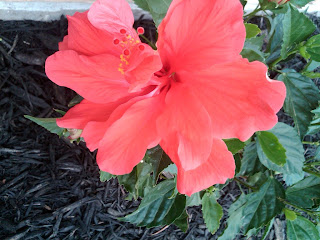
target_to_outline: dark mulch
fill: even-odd
[[[136,209],[139,201],[125,201],[126,193],[115,179],[101,184],[99,178],[99,170],[95,161],[95,154],[88,151],[84,143],[72,144],[68,140],[61,139],[26,119],[22,115],[30,115],[38,117],[56,117],[60,116],[53,109],[67,110],[67,103],[76,95],[71,90],[57,86],[48,80],[44,72],[44,64],[46,57],[57,51],[58,43],[67,33],[67,19],[63,19],[49,23],[29,21],[0,21],[0,239],[16,240],[21,239],[198,239],[217,239],[216,235],[212,236],[205,227],[199,206],[187,209],[190,219],[188,232],[184,233],[174,226],[147,229],[118,221],[117,218],[125,215]],[[220,203],[225,207],[229,206],[241,192],[236,183],[232,182],[222,192]],[[154,36],[154,27],[147,21],[140,19],[136,26],[141,25],[145,27],[148,37]],[[281,234],[276,229],[271,231],[269,239],[274,239],[276,234]],[[225,221],[218,233],[221,234]]]

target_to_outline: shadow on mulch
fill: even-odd
[[[138,207],[139,201],[125,201],[126,193],[118,184],[116,180],[103,183],[99,181],[99,170],[95,161],[95,153],[89,152],[84,143],[76,145],[58,137],[24,118],[23,114],[39,117],[60,117],[53,109],[67,110],[67,103],[76,95],[71,90],[57,86],[48,79],[44,72],[44,63],[46,58],[58,50],[58,43],[67,33],[67,22],[64,17],[60,20],[48,23],[29,21],[0,21],[0,239],[16,240],[21,239],[161,239],[217,239],[217,235],[212,236],[205,227],[199,206],[187,209],[190,219],[188,232],[184,233],[174,226],[164,228],[160,227],[149,229],[138,227],[128,223],[118,221],[117,218],[125,215],[133,211]],[[219,201],[224,207],[228,207],[241,192],[233,181],[226,188]],[[134,26],[144,26],[149,39],[154,35],[155,28],[149,21],[140,19]],[[226,224],[223,220],[222,226],[218,232],[219,235]],[[268,239],[273,239],[273,233]],[[243,239],[240,235],[238,239]]]

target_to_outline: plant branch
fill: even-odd
[[[149,46],[150,46],[154,49],[152,50],[157,50],[157,48],[155,44],[154,44],[147,38],[142,34],[140,35],[139,36],[147,42]]]
[[[247,22],[251,19],[251,18],[255,16],[255,14],[264,9],[260,8],[259,4],[255,9],[256,10],[254,10],[250,13],[246,15],[244,15],[244,18],[248,18],[244,21]]]
[[[276,66],[275,65],[282,61],[286,59],[291,55],[297,53],[298,51],[299,50],[295,49],[290,52],[288,54],[286,58],[282,58],[282,56],[281,56],[275,60],[275,61],[270,64],[270,69],[272,69]]]
[[[241,184],[245,186],[253,191],[257,191],[257,189],[255,187],[251,186],[237,177],[235,177],[234,180]]]
[[[303,144],[307,144],[311,145],[320,146],[320,142],[312,142],[306,141],[302,141]]]
[[[300,207],[295,205],[296,204],[293,204],[289,202],[284,199],[278,197],[279,200],[283,202],[283,203],[288,205],[294,208],[307,213],[308,214],[312,216],[317,215],[320,213],[320,211],[311,211]]]

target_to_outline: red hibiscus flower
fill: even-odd
[[[179,192],[189,195],[218,183],[223,183],[234,175],[235,166],[233,157],[221,139],[236,138],[245,141],[256,131],[267,130],[273,127],[277,122],[276,112],[281,108],[285,97],[285,85],[281,82],[270,80],[267,76],[267,67],[259,62],[249,62],[240,56],[245,38],[245,29],[242,18],[243,12],[239,0],[173,0],[166,16],[159,27],[158,51],[152,50],[148,45],[141,43],[136,32],[132,27],[134,19],[129,6],[125,0],[97,0],[87,13],[78,13],[68,18],[69,22],[68,34],[60,45],[60,51],[49,57],[46,63],[46,73],[51,80],[59,85],[71,88],[85,98],[81,103],[72,108],[57,122],[60,127],[68,128],[83,129],[82,135],[90,150],[98,149],[97,161],[101,170],[114,174],[127,174],[143,159],[146,150],[159,144],[178,167],[177,185]]]

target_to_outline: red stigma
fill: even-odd
[[[138,34],[141,35],[139,34],[144,34],[144,28],[142,27],[138,27],[137,30]]]
[[[113,43],[116,45],[118,45],[120,42],[120,40],[118,39],[114,39]]]
[[[124,49],[123,52],[124,55],[127,56],[131,53],[130,52],[128,49]]]
[[[142,44],[137,47],[142,51],[145,49],[144,44],[143,46]]]
[[[126,34],[126,30],[125,29],[121,29],[120,32],[122,34]]]

